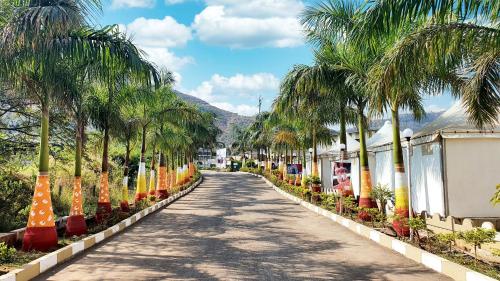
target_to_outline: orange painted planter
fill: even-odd
[[[42,251],[47,251],[57,246],[58,242],[57,231],[56,231],[50,193],[50,184],[48,175],[44,174],[45,175],[38,175],[37,182],[35,188],[27,226],[23,239],[22,249],[25,251],[35,250]]]
[[[82,204],[83,202],[83,198],[81,188],[81,177],[74,177],[74,186],[73,191],[71,211],[66,224],[66,236],[78,236],[83,235],[87,233],[87,227],[84,216]]]
[[[99,199],[96,214],[96,221],[98,222],[102,222],[112,211],[109,194],[108,172],[103,172],[101,173],[100,182]]]

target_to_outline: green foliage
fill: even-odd
[[[371,193],[371,197],[375,200],[380,204],[379,209],[381,213],[385,214],[385,205],[386,207],[388,201],[394,198],[394,193],[389,189],[387,185],[383,185],[379,183],[375,186],[372,189]]]
[[[334,194],[331,194],[321,193],[321,206],[325,209],[329,210],[330,211],[336,212],[336,205],[337,203],[336,198]]]
[[[500,185],[499,183],[496,187],[496,192],[492,198],[491,201],[495,206],[498,204],[500,204]]]
[[[313,184],[321,184],[321,180],[320,177],[316,176],[311,176],[310,178],[310,182]]]
[[[445,244],[450,252],[452,251],[452,247],[453,243],[455,243],[457,238],[457,234],[454,232],[450,232],[448,233],[440,233],[436,235],[435,236],[435,237],[439,243]]]
[[[14,262],[16,257],[16,253],[17,253],[15,248],[10,247],[3,242],[1,242],[0,245],[0,264],[5,263],[10,263]]]
[[[419,216],[415,217],[413,217],[408,219],[408,226],[414,231],[418,231],[426,229],[426,223],[425,219],[424,219]]]
[[[475,228],[473,229],[468,231],[460,232],[458,235],[459,238],[464,240],[465,242],[470,244],[474,246],[474,254],[477,260],[477,250],[478,246],[480,248],[482,244],[494,242],[495,234],[496,234],[495,230],[479,228]]]
[[[352,219],[354,214],[357,209],[355,198],[352,196],[345,196],[347,197],[343,197],[341,201],[342,207],[342,211],[344,214],[348,214],[351,219]]]
[[[5,232],[26,226],[28,212],[31,205],[31,200],[33,193],[33,182],[21,176],[10,173],[6,174],[1,173],[4,170],[0,170],[0,232]]]
[[[492,249],[492,253],[495,257],[496,256],[500,257],[500,249]]]

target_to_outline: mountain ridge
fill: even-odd
[[[227,111],[211,105],[207,102],[203,100],[193,96],[185,94],[175,89],[175,93],[179,96],[178,97],[187,102],[197,105],[201,110],[211,112],[215,114],[216,118],[216,124],[223,133],[218,137],[218,141],[224,143],[226,147],[230,147],[233,142],[231,134],[231,128],[236,125],[237,126],[247,127],[256,117],[243,116],[236,113]]]

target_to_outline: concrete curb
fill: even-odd
[[[32,279],[55,266],[62,263],[75,256],[84,252],[90,248],[102,242],[108,238],[122,231],[150,214],[151,214],[164,207],[169,205],[192,191],[204,180],[202,176],[198,181],[193,184],[187,189],[178,193],[147,208],[129,217],[101,232],[94,234],[79,241],[73,243],[56,251],[49,253],[23,266],[23,268],[14,270],[4,275],[0,276],[0,281],[23,281]]]
[[[469,269],[463,266],[443,258],[404,242],[394,238],[356,222],[333,213],[318,206],[312,204],[294,196],[277,187],[263,176],[245,172],[240,173],[252,175],[263,179],[265,183],[286,198],[295,202],[317,214],[328,218],[356,233],[364,237],[373,241],[382,246],[397,252],[402,255],[438,272],[456,280],[465,281],[494,281],[496,280],[478,272]]]

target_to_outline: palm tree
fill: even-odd
[[[106,27],[100,30],[94,30],[87,25],[86,18],[92,17],[95,12],[101,8],[98,0],[83,0],[79,1],[63,0],[55,2],[50,0],[20,0],[15,2],[15,9],[1,30],[0,43],[0,76],[18,86],[26,88],[40,104],[42,117],[39,164],[39,174],[35,189],[32,210],[29,217],[27,230],[23,240],[23,249],[47,250],[57,244],[57,235],[55,228],[53,212],[51,208],[49,177],[48,179],[49,163],[48,133],[49,129],[49,109],[52,99],[56,98],[58,78],[57,69],[69,60],[75,63],[99,65],[101,70],[109,70],[109,62],[113,60],[119,61],[128,68],[136,70],[144,71],[144,66],[136,64],[140,55],[134,46],[120,35],[115,27]],[[94,74],[104,75],[110,71],[101,71]]]
[[[318,129],[319,127],[340,122],[341,126],[341,138],[345,142],[345,125],[347,121],[347,100],[342,98],[336,99],[330,98],[326,92],[333,91],[340,91],[336,85],[342,82],[338,77],[336,72],[331,69],[328,65],[321,64],[317,64],[313,66],[301,65],[296,65],[286,76],[281,83],[280,94],[275,101],[274,109],[286,116],[298,116],[307,121],[306,126],[309,130],[311,135],[313,152],[312,169],[312,177],[318,177],[318,157],[317,153],[318,137]],[[342,95],[337,96],[342,97]]]
[[[339,0],[330,0],[324,2],[317,7],[309,7],[304,14],[304,23],[308,24],[315,40],[326,40],[330,42],[338,42],[344,44],[344,50],[354,55],[346,56],[345,51],[339,57],[343,67],[342,70],[347,72],[346,80],[349,86],[354,86],[354,90],[365,94],[356,98],[359,118],[360,134],[363,127],[363,118],[360,106],[366,106],[366,93],[370,95],[371,112],[383,113],[386,109],[390,110],[393,122],[393,144],[395,173],[396,215],[403,219],[409,217],[408,204],[408,190],[403,161],[399,127],[399,110],[407,109],[412,111],[416,119],[421,118],[424,113],[420,92],[417,88],[400,85],[396,87],[388,80],[378,74],[385,72],[380,70],[384,62],[383,58],[400,36],[404,35],[404,31],[413,27],[412,25],[406,25],[401,28],[374,38],[367,34],[363,37],[358,33],[365,19],[365,13],[371,13],[365,7]],[[408,227],[404,227],[401,219],[394,219],[394,226],[399,235],[407,235],[409,231]],[[364,154],[360,161],[365,162],[361,165],[367,165],[367,158]],[[387,87],[379,87],[387,83],[391,85]],[[364,140],[360,146],[365,146]],[[370,44],[366,45],[367,40]]]
[[[85,135],[85,129],[88,119],[88,112],[86,106],[89,90],[86,84],[92,82],[89,76],[85,74],[92,70],[87,66],[78,68],[74,66],[66,68],[59,68],[59,72],[60,81],[58,85],[60,87],[63,94],[61,102],[67,106],[74,119],[76,125],[75,142],[75,163],[73,191],[71,208],[69,216],[66,223],[66,236],[79,236],[87,233],[87,228],[83,211],[83,197],[81,183],[82,155],[83,155],[83,142]]]

